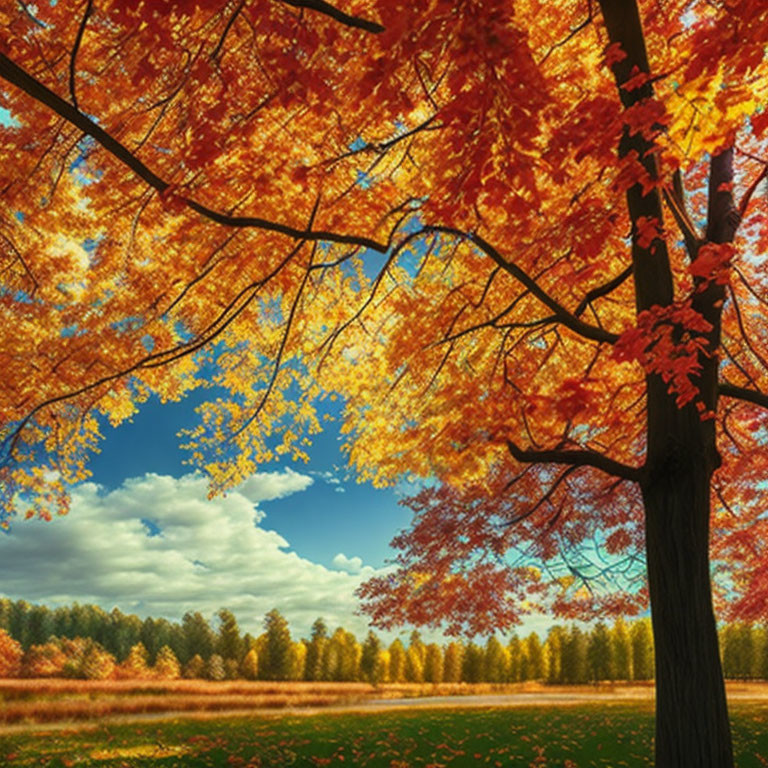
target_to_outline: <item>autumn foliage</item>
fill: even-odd
[[[0,12],[0,159],[3,334],[0,341],[4,508],[46,516],[67,509],[66,484],[82,479],[103,418],[119,424],[152,394],[172,401],[210,378],[233,396],[206,404],[186,440],[192,461],[210,473],[213,493],[239,483],[271,457],[303,457],[329,395],[341,394],[348,455],[361,478],[386,485],[410,473],[448,485],[416,500],[417,520],[398,578],[376,583],[372,609],[384,620],[394,592],[414,616],[473,626],[511,623],[541,596],[553,596],[559,612],[616,612],[641,605],[646,592],[633,578],[647,554],[649,602],[655,603],[657,651],[674,692],[696,679],[684,702],[662,697],[657,759],[666,764],[685,725],[690,759],[714,733],[697,766],[732,762],[709,584],[709,538],[722,601],[745,618],[766,617],[768,582],[759,568],[767,538],[757,490],[764,479],[767,382],[765,266],[768,120],[768,10],[762,0],[713,2],[477,0],[363,0],[338,8],[320,0],[87,2],[4,6]],[[676,726],[674,716],[700,701],[716,701],[718,729],[704,716]],[[498,559],[510,549],[533,550],[538,568],[520,568]],[[590,543],[611,557],[598,575],[582,558]],[[457,510],[465,505],[472,531],[448,538]],[[466,590],[496,591],[497,601],[470,600]],[[424,555],[409,547],[431,538]]]
[[[4,326],[3,422],[6,426],[5,493],[25,489],[32,513],[66,509],[65,482],[79,479],[99,438],[99,412],[118,424],[152,393],[173,400],[199,383],[199,367],[211,359],[237,401],[209,405],[190,440],[194,458],[211,472],[215,488],[235,483],[276,452],[301,456],[302,436],[319,428],[315,406],[322,383],[345,394],[350,456],[363,476],[387,483],[403,472],[435,474],[461,486],[507,482],[488,467],[509,466],[506,440],[593,450],[634,466],[643,456],[644,373],[661,375],[681,405],[696,400],[699,355],[709,354],[708,323],[690,302],[712,282],[725,288],[722,381],[759,391],[764,377],[760,347],[764,202],[754,192],[764,173],[764,10],[746,0],[727,13],[703,4],[642,13],[651,71],[634,73],[621,88],[644,97],[623,107],[610,71],[627,57],[620,44],[608,42],[600,17],[571,4],[516,3],[514,15],[506,3],[360,4],[345,18],[265,0],[230,7],[215,0],[191,4],[87,3],[75,14],[71,3],[3,9],[3,179]],[[760,527],[752,490],[760,478],[762,410],[743,400],[723,399],[718,411],[724,463],[717,476],[717,560],[726,565],[759,557]],[[586,521],[587,509],[618,508],[610,551],[634,556],[641,546],[636,503],[625,488],[606,502],[606,483],[585,467],[561,482],[562,497],[589,493],[591,504],[568,505],[576,538],[604,520]],[[735,243],[704,242],[690,264],[685,247],[706,212],[707,153],[735,145],[733,177],[720,192],[732,194],[743,221]],[[675,284],[673,301],[636,311],[625,241],[630,230],[642,249],[667,248]],[[627,218],[622,193],[637,183],[667,200],[669,221]],[[740,614],[758,618],[766,587],[755,569],[743,567],[734,582]],[[654,151],[653,174],[635,152],[616,154],[625,127]],[[551,498],[532,522],[553,511]]]

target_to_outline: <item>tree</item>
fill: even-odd
[[[173,651],[169,646],[165,645],[158,651],[157,659],[152,671],[155,676],[161,679],[173,680],[181,677],[181,667],[177,658]]]
[[[484,667],[483,680],[490,682],[499,683],[506,682],[509,677],[509,653],[495,636],[491,636],[486,643],[484,658]]]
[[[614,679],[625,681],[632,679],[632,673],[631,664],[632,658],[629,634],[625,623],[623,617],[618,617],[615,622],[610,632],[611,636],[611,651],[613,662]]]
[[[409,648],[413,649],[422,667],[423,667],[426,657],[426,646],[422,640],[420,632],[413,630],[409,639]]]
[[[36,605],[31,607],[27,617],[26,635],[29,643],[37,645],[44,644],[52,634],[53,624],[53,618],[50,610],[45,606]]]
[[[218,637],[216,643],[216,651],[226,660],[230,659],[239,664],[245,652],[245,649],[236,618],[232,612],[226,609],[221,609],[217,614],[220,624],[219,623]]]
[[[726,678],[735,679],[747,679],[752,677],[755,664],[755,646],[752,626],[745,622],[736,622],[723,626],[721,642],[724,674]]]
[[[141,627],[141,620],[136,616],[132,615],[126,616],[119,609],[115,608],[110,613],[109,649],[116,657],[118,661],[123,662],[128,655],[132,647],[139,642]]]
[[[426,646],[426,651],[424,665],[424,680],[429,683],[438,684],[443,681],[443,670],[444,666],[443,653],[440,647],[436,643],[431,643]]]
[[[268,680],[289,680],[291,673],[291,655],[292,641],[287,621],[276,608],[267,613],[264,620],[265,638],[263,650],[259,655],[259,660],[262,678]]]
[[[361,649],[354,636],[339,626],[328,641],[324,657],[323,680],[350,681],[358,679],[361,654]]]
[[[469,642],[466,646],[464,650],[462,666],[462,681],[472,683],[482,682],[483,678],[484,654],[482,648],[473,642]]]
[[[308,644],[305,662],[305,680],[317,681],[322,679],[323,657],[326,650],[328,636],[327,633],[327,628],[322,618],[317,618],[312,626],[310,640]]]
[[[450,642],[445,649],[443,663],[443,681],[450,682],[456,683],[461,681],[461,673],[463,661],[463,647],[457,642]]]
[[[512,682],[520,682],[527,679],[527,663],[525,656],[524,643],[515,632],[510,640],[508,645],[509,657],[509,680]]]
[[[588,678],[587,639],[585,635],[575,624],[571,628],[563,645],[562,656],[562,669],[563,681],[567,683],[586,683]]]
[[[207,620],[199,612],[189,613],[184,614],[182,621],[182,626],[185,639],[186,649],[187,656],[191,657],[197,654],[206,660],[214,652],[216,637]]]
[[[115,658],[99,644],[94,641],[87,641],[86,648],[82,658],[79,670],[79,676],[89,680],[102,680],[112,677],[116,666]]]
[[[406,682],[417,683],[424,682],[424,670],[421,653],[410,644],[406,651],[404,673]]]
[[[212,681],[221,681],[225,679],[226,673],[224,661],[220,655],[213,653],[205,664],[204,673],[205,678]]]
[[[148,653],[142,642],[138,642],[131,648],[123,662],[119,664],[117,671],[117,676],[131,679],[138,679],[150,677]]]
[[[304,679],[306,659],[306,645],[302,642],[295,642],[291,644],[289,656],[288,673],[288,679],[295,680],[300,680]]]
[[[246,654],[241,665],[241,673],[244,678],[248,680],[257,680],[259,675],[258,658],[258,654],[255,648],[251,647]]]
[[[653,659],[653,638],[649,620],[643,619],[633,622],[630,630],[632,657],[633,680],[650,680],[654,678]]]
[[[344,395],[351,456],[363,477],[389,482],[405,471],[440,477],[417,505],[418,541],[394,586],[378,580],[364,592],[379,620],[457,621],[505,630],[531,589],[550,590],[562,615],[606,615],[651,604],[657,677],[656,763],[667,766],[733,764],[709,579],[709,519],[715,559],[734,574],[734,612],[749,621],[765,610],[768,576],[758,568],[766,537],[754,490],[766,463],[760,436],[765,418],[764,281],[759,257],[765,247],[764,204],[753,195],[764,175],[767,10],[763,2],[608,0],[547,4],[533,0],[422,4],[363,0],[351,14],[323,2],[175,3],[171,24],[165,3],[128,4],[111,0],[74,13],[65,3],[9,4],[0,12],[2,93],[3,281],[3,510],[66,510],[66,483],[81,478],[99,433],[97,413],[121,423],[152,393],[175,400],[197,384],[206,346],[234,400],[210,405],[189,440],[195,458],[211,473],[214,491],[236,483],[277,450],[301,455],[299,434],[315,430],[320,381]],[[533,541],[542,561],[562,560],[547,584],[524,568],[503,566],[498,555]],[[579,557],[595,543],[613,555],[615,568],[591,568]],[[625,575],[646,555],[647,591]],[[602,594],[589,583],[613,575],[620,596]]]
[[[374,674],[379,656],[381,652],[381,642],[377,635],[370,630],[362,646],[360,665],[360,671],[363,678],[370,682],[374,682]]]
[[[536,680],[544,679],[546,672],[544,651],[539,637],[537,633],[533,632],[526,638],[525,647],[525,651],[528,664],[528,675],[529,679]]]
[[[565,629],[558,625],[551,628],[548,633],[545,645],[545,652],[547,660],[547,682],[552,683],[564,683],[562,662],[563,650],[567,637]]]
[[[389,680],[392,682],[405,682],[405,672],[406,652],[401,640],[397,637],[391,644],[388,650],[390,659],[389,674]]]
[[[756,676],[762,680],[768,680],[768,628],[763,627],[759,634],[759,641],[757,646],[756,663]]]
[[[172,634],[170,622],[163,618],[157,618],[147,617],[142,624],[140,632],[140,639],[146,650],[148,655],[148,661],[150,665],[154,665],[160,650],[163,646],[169,645]]]
[[[194,654],[183,668],[183,676],[187,679],[195,679],[204,677],[205,669],[205,662],[199,654]]]
[[[109,653],[97,642],[90,638],[75,637],[61,639],[59,642],[66,661],[62,669],[62,674],[67,677],[94,680],[106,679],[112,676],[116,666],[114,657]]]
[[[389,650],[381,649],[378,654],[375,662],[371,681],[374,685],[389,682],[390,658]]]
[[[611,680],[615,679],[613,649],[609,632],[604,623],[599,622],[593,629],[589,636],[587,651],[587,656],[589,672],[589,679],[596,682]]]
[[[5,630],[0,629],[0,677],[18,677],[21,671],[23,652],[21,644],[10,636]]]
[[[24,654],[22,668],[23,677],[36,678],[61,676],[65,667],[67,659],[59,643],[54,640],[42,644],[32,645]]]

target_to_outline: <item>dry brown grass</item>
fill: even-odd
[[[0,679],[0,699],[22,698],[31,696],[72,694],[117,694],[128,695],[146,693],[173,694],[212,695],[230,694],[241,695],[296,695],[309,693],[333,696],[344,696],[354,693],[366,694],[376,690],[372,685],[365,683],[312,682],[226,681],[136,679],[132,680],[87,680],[56,678],[34,679]]]
[[[584,686],[550,686],[532,682],[512,684],[469,683],[420,684],[398,683],[373,686],[365,683],[232,681],[216,682],[197,680],[160,681],[154,680],[91,681],[59,679],[42,679],[8,680],[0,680],[0,724],[29,723],[49,723],[72,720],[85,721],[114,716],[184,712],[208,713],[289,708],[312,708],[361,703],[368,699],[394,699],[430,696],[461,696],[466,695],[540,693],[554,694],[595,693],[602,699],[652,696],[652,683],[608,683]],[[768,698],[768,682],[728,681],[728,695],[737,698]]]
[[[59,679],[0,680],[0,723],[45,722],[68,720],[98,719],[107,716],[146,713],[269,709],[291,707],[315,707],[357,702],[375,695],[375,687],[362,683],[323,683],[244,681],[218,682],[195,680],[160,681],[150,680],[91,681]]]
[[[321,707],[341,702],[337,697],[305,694],[295,695],[243,696],[222,695],[213,697],[207,696],[180,695],[172,697],[162,695],[139,695],[128,697],[103,696],[93,699],[68,699],[17,701],[4,705],[0,711],[0,723],[37,722],[51,722],[63,720],[83,720],[98,719],[109,716],[151,713],[198,711],[239,711],[293,707]]]

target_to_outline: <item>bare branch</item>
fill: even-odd
[[[46,105],[66,120],[83,131],[134,172],[161,195],[167,195],[171,185],[152,171],[135,155],[106,131],[21,68],[4,54],[0,52],[0,77],[17,87],[39,102]],[[331,242],[358,246],[384,253],[388,250],[388,245],[364,236],[350,235],[327,231],[302,230],[285,224],[251,216],[231,216],[211,209],[193,200],[178,195],[179,200],[189,208],[208,219],[225,226],[241,228],[253,228],[280,233],[297,240],[316,242]]]
[[[332,18],[342,24],[354,28],[358,28],[376,34],[383,32],[385,28],[379,23],[347,14],[331,5],[323,0],[279,0],[288,5],[299,8],[305,8],[316,11]]]
[[[591,466],[609,474],[627,480],[638,482],[642,479],[642,470],[616,461],[600,453],[584,449],[524,450],[508,439],[507,444],[510,452],[517,461],[525,463],[551,463],[564,464],[576,467],[581,466]]]

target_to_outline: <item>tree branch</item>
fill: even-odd
[[[733,170],[734,147],[730,146],[710,157],[710,173],[708,185],[708,209],[706,239],[713,243],[728,243],[732,242],[741,219],[741,214],[735,204],[732,189],[734,175]]]
[[[516,460],[523,463],[551,463],[564,464],[576,467],[583,466],[590,466],[617,477],[639,483],[642,477],[642,470],[616,461],[596,452],[582,449],[523,450],[510,440],[507,440],[509,451]]]
[[[342,24],[350,27],[359,29],[376,34],[383,32],[385,28],[378,23],[347,14],[331,5],[323,0],[279,0],[288,5],[299,8],[305,8],[316,11],[332,18]]]
[[[69,87],[71,99],[75,109],[79,109],[76,94],[76,86],[75,82],[76,74],[76,60],[88,20],[92,10],[93,0],[86,0],[86,6],[75,39],[70,57],[69,78]]]
[[[768,395],[758,391],[745,388],[726,382],[719,383],[719,395],[741,400],[768,408]]]
[[[666,187],[663,190],[663,196],[682,234],[691,262],[696,258],[702,239],[698,233],[686,210],[679,169],[673,179],[673,185],[671,190]]]
[[[573,313],[575,317],[579,317],[587,308],[596,299],[607,295],[624,283],[632,274],[633,270],[631,265],[615,277],[606,283],[593,289],[586,294]]]
[[[422,232],[431,232],[447,234],[468,240],[476,246],[493,260],[497,265],[521,283],[540,301],[552,311],[557,321],[583,337],[597,341],[612,344],[618,340],[618,335],[583,321],[566,309],[541,288],[535,280],[515,264],[506,260],[494,247],[478,234],[470,232],[466,233],[451,227],[431,225],[423,228]]]
[[[217,60],[229,32],[234,23],[245,5],[246,0],[240,0],[237,6],[230,16],[226,23],[225,27],[214,49],[210,55],[211,60]]]
[[[171,185],[152,171],[137,157],[121,143],[93,121],[25,71],[4,54],[0,52],[0,77],[18,88],[39,102],[45,105],[99,143],[106,150],[134,172],[161,195],[167,194]],[[241,228],[253,228],[280,233],[297,240],[333,242],[367,248],[385,254],[389,246],[371,238],[319,230],[303,230],[278,222],[251,216],[231,216],[211,209],[193,200],[178,196],[179,201],[202,216],[225,226]]]

